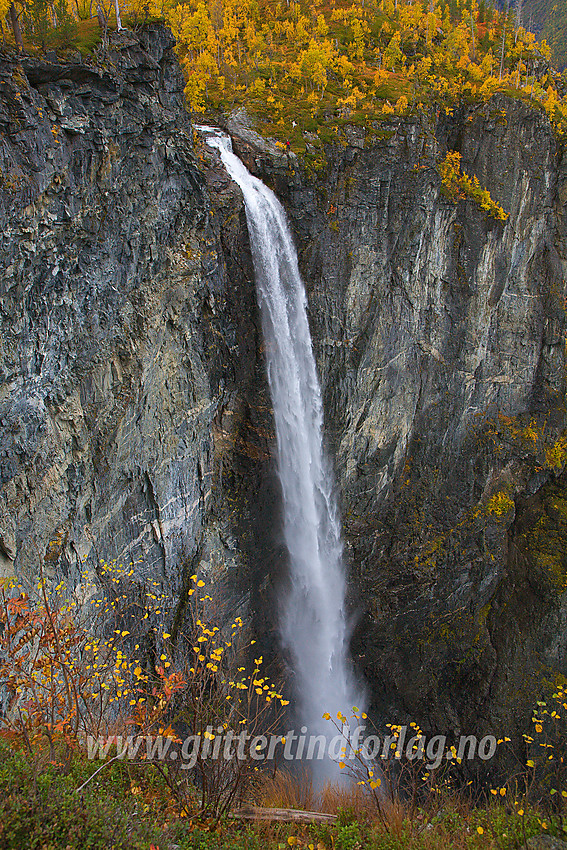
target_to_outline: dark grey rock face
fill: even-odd
[[[214,578],[233,572],[232,587],[245,594],[247,572],[255,566],[241,554],[254,539],[257,509],[250,518],[247,494],[270,485],[269,410],[260,360],[254,289],[247,254],[247,236],[240,195],[224,175],[213,175],[207,189],[203,164],[195,155],[193,132],[183,105],[183,81],[170,34],[158,27],[115,42],[103,67],[26,59],[1,63],[0,210],[2,236],[0,297],[2,330],[0,361],[0,548],[3,574],[37,575],[42,562],[48,573],[68,574],[74,584],[85,565],[94,577],[101,559],[137,563],[131,587],[146,578],[161,579],[175,598],[181,593],[185,571],[199,566]],[[266,497],[269,514],[274,496]]]
[[[430,731],[486,733],[520,726],[544,687],[542,681],[567,672],[565,547],[567,527],[560,463],[553,465],[553,452],[563,452],[565,381],[565,222],[566,174],[562,155],[545,115],[525,104],[496,95],[488,104],[474,105],[433,121],[394,122],[379,141],[352,127],[348,146],[330,153],[328,171],[317,179],[304,176],[293,158],[273,157],[242,132],[236,144],[247,163],[273,185],[285,203],[294,228],[309,294],[311,322],[325,396],[327,428],[341,494],[350,568],[353,612],[359,616],[353,646],[369,686],[375,712],[393,722],[414,718]],[[491,220],[474,200],[448,200],[435,167],[449,148],[461,151],[463,170],[473,173],[510,215],[505,224]],[[549,521],[552,498],[562,503]]]

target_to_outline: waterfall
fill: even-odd
[[[348,654],[349,632],[345,615],[345,581],[340,520],[334,492],[333,474],[323,450],[323,407],[307,316],[306,293],[299,273],[297,257],[283,208],[272,191],[250,173],[232,150],[230,138],[211,128],[204,128],[209,146],[218,148],[223,163],[229,175],[241,188],[244,198],[265,345],[268,377],[273,406],[277,440],[277,463],[283,498],[284,538],[289,553],[290,590],[283,604],[280,626],[282,643],[292,658],[297,718],[310,735],[322,735],[328,740],[335,732],[323,713],[336,717],[339,710],[349,717],[354,704],[360,709],[362,698],[352,676]],[[327,757],[311,763],[315,783],[336,779],[339,774],[337,763]]]

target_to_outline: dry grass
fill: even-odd
[[[327,783],[320,794],[320,801],[322,810],[332,814],[338,814],[339,810],[348,811],[356,820],[365,821],[373,819],[377,814],[376,803],[369,793],[359,786],[351,782],[346,782],[339,784]]]
[[[258,805],[271,808],[285,808],[310,811],[321,811],[309,772],[308,768],[301,768],[296,774],[283,770],[278,770],[265,779],[258,791],[257,801]]]
[[[336,783],[327,783],[319,793],[314,789],[308,768],[303,768],[296,772],[292,772],[281,769],[264,779],[257,791],[255,802],[261,806],[271,808],[286,808],[299,810],[318,811],[336,815],[341,810],[348,810],[356,820],[371,821],[377,813],[375,800],[363,789],[352,782]]]
[[[347,816],[349,824],[353,822],[364,825],[372,839],[371,847],[379,848],[385,846],[407,850],[436,850],[443,846],[456,850],[464,850],[470,846],[471,833],[466,826],[472,811],[470,801],[445,797],[444,815],[449,818],[447,823],[430,823],[431,817],[440,810],[436,804],[428,814],[407,803],[384,796],[381,800],[380,813],[374,799],[367,791],[353,783],[334,784],[328,783],[319,794],[314,790],[308,771],[304,769],[298,772],[279,770],[263,780],[256,793],[254,803],[270,808],[284,808],[326,812],[330,814]],[[482,837],[482,847],[491,848],[498,845],[485,833]],[[480,835],[473,834],[474,846],[480,845]]]

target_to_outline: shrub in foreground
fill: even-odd
[[[15,752],[2,742],[0,748],[0,846],[6,850],[49,850],[59,848],[87,850],[104,848],[149,850],[152,843],[157,840],[158,834],[147,819],[139,817],[136,798],[128,792],[129,781],[123,770],[118,769],[105,775],[104,784],[94,784],[78,794],[76,789],[92,769],[93,764],[85,760],[65,765],[51,763],[31,758],[27,751]]]

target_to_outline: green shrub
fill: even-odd
[[[78,794],[76,790],[84,776],[89,775],[93,768],[93,762],[83,761],[79,763],[63,765],[49,763],[41,770],[41,763],[23,752],[13,752],[3,742],[0,746],[0,846],[5,850],[54,850],[60,848],[80,850],[146,848],[159,839],[155,830],[137,819],[135,798],[128,794],[122,764],[117,770],[101,775],[101,780]]]
[[[359,824],[355,822],[351,822],[340,826],[337,831],[336,843],[335,845],[338,850],[356,850],[362,846],[360,828]]]

